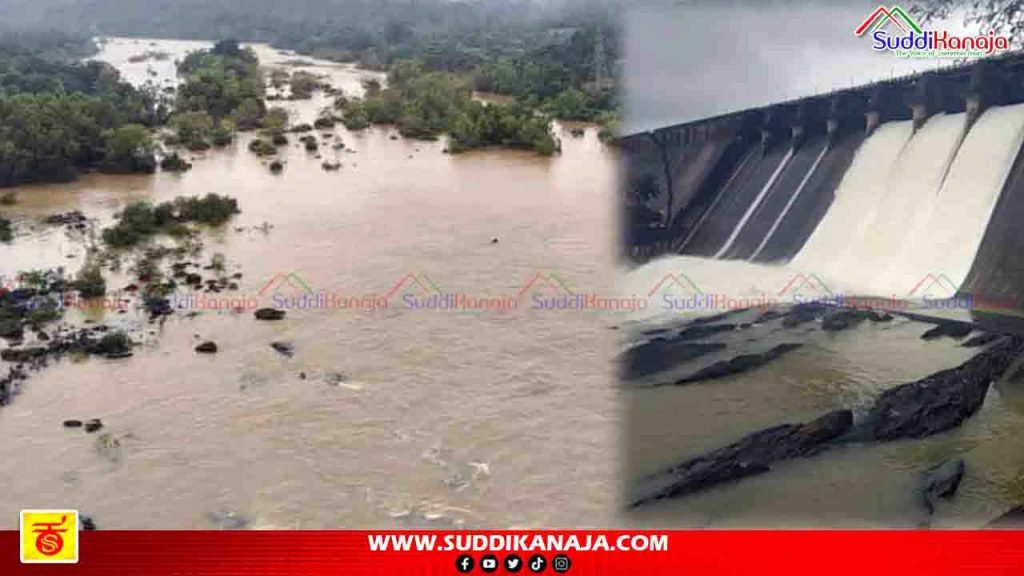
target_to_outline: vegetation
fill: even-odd
[[[155,235],[163,233],[174,235],[188,234],[186,224],[193,223],[216,225],[223,223],[239,211],[236,199],[209,193],[204,198],[192,197],[179,197],[172,201],[153,205],[147,202],[137,202],[129,205],[118,215],[117,222],[111,227],[103,230],[102,238],[110,247],[121,248],[134,246]]]
[[[310,55],[357,63],[371,69],[386,70],[401,59],[420,59],[429,70],[472,74],[475,88],[533,100],[526,104],[541,107],[571,88],[588,95],[584,107],[569,110],[577,120],[584,110],[614,110],[620,55],[618,20],[620,3],[601,0],[451,2],[447,0],[299,0],[283,3],[276,0],[178,0],[169,3],[152,0],[38,0],[20,3],[6,15],[13,22],[37,21],[69,30],[97,30],[112,35],[207,39],[230,36],[250,41],[262,41]],[[959,5],[951,0],[925,0],[932,4]],[[1019,4],[1011,0],[995,0],[993,5]],[[277,85],[284,86],[284,79],[277,77]]]
[[[550,119],[524,103],[500,104],[484,104],[473,100],[471,83],[464,77],[452,73],[429,71],[422,61],[411,60],[397,62],[389,72],[387,89],[371,88],[363,100],[340,98],[335,105],[343,111],[343,124],[351,130],[361,129],[371,124],[395,124],[403,136],[422,139],[436,139],[441,133],[447,133],[451,140],[451,151],[456,152],[490,146],[501,146],[528,149],[547,155],[555,153],[559,147],[550,129]]]
[[[174,123],[178,142],[191,150],[202,150],[231,143],[233,130],[251,130],[261,127],[265,112],[263,79],[255,54],[249,49],[242,49],[234,40],[223,40],[215,44],[211,49],[192,52],[178,65],[179,73],[184,79],[178,90]]]
[[[121,80],[116,70],[105,64],[94,62],[83,63],[78,61],[85,43],[60,34],[2,32],[0,36],[0,187],[43,181],[68,181],[74,179],[79,171],[93,169],[118,172],[151,171],[155,164],[149,154],[151,143],[143,132],[164,120],[167,112],[161,97],[153,90],[137,90]]]
[[[83,298],[97,298],[106,295],[106,283],[99,263],[90,258],[79,272],[74,283],[75,288]]]
[[[10,220],[0,217],[0,242],[10,242],[13,237],[13,232]]]

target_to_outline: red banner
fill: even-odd
[[[893,531],[695,531],[677,532],[572,531],[390,532],[336,531],[91,531],[78,534],[77,563],[55,564],[23,564],[21,544],[31,544],[33,536],[23,542],[17,531],[0,532],[0,575],[215,575],[238,574],[269,575],[400,575],[511,574],[646,575],[663,574],[724,575],[728,574],[862,576],[866,574],[924,575],[1020,575],[1024,566],[1024,532],[1010,531],[968,532],[962,531],[907,532]]]

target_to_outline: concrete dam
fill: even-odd
[[[958,293],[1018,304],[1024,282],[1024,166],[1024,54],[1014,54],[743,111],[624,137],[618,141],[625,160],[626,220],[624,238],[628,256],[641,262],[668,254],[769,265],[781,265],[835,281],[850,290],[863,295],[906,295],[924,278],[936,278]]]

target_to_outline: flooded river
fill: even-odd
[[[191,171],[143,176],[86,175],[73,184],[19,187],[19,204],[7,210],[20,234],[13,244],[0,247],[0,274],[62,265],[76,271],[83,259],[82,241],[38,222],[45,215],[79,208],[101,228],[128,202],[217,193],[237,197],[242,213],[228,225],[205,235],[204,260],[223,252],[231,270],[243,273],[236,297],[249,301],[319,294],[341,298],[392,296],[388,308],[296,306],[282,322],[258,323],[251,314],[202,309],[174,315],[125,360],[62,361],[31,376],[11,405],[0,409],[0,458],[6,470],[0,519],[14,519],[19,508],[75,507],[94,517],[100,528],[210,528],[226,516],[256,527],[510,526],[537,527],[610,524],[618,502],[617,409],[609,359],[614,355],[613,317],[585,311],[534,309],[527,305],[505,310],[410,308],[396,298],[437,293],[503,301],[551,288],[553,277],[578,292],[599,292],[612,285],[614,158],[590,127],[580,139],[557,126],[564,153],[549,159],[522,152],[491,150],[452,156],[443,153],[444,143],[397,139],[391,127],[350,134],[340,125],[321,141],[321,159],[305,151],[295,137],[279,154],[286,167],[278,176],[245,147],[252,135],[242,135],[232,147],[193,155]],[[134,83],[173,84],[174,60],[204,43],[113,39],[97,57],[114,64]],[[315,72],[349,95],[359,95],[368,72],[256,45],[261,64]],[[113,452],[97,445],[97,435],[61,427],[66,418],[100,418],[120,445]],[[294,123],[311,122],[330,99],[318,91],[310,101],[282,101]],[[148,49],[169,52],[170,60],[128,62]],[[111,310],[93,319],[116,325],[137,317]],[[199,340],[214,340],[221,352],[208,356],[192,351]],[[295,344],[291,358],[270,348],[272,340]],[[320,168],[324,160],[341,162],[337,172]]]

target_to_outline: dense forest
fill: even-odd
[[[79,170],[94,169],[117,172],[152,172],[155,168],[150,135],[146,127],[160,123],[167,112],[156,93],[137,90],[121,80],[117,71],[108,65],[95,62],[82,63],[78,59],[90,45],[79,38],[62,34],[18,33],[0,33],[0,183],[0,187],[32,182],[72,180]]]
[[[384,71],[400,60],[418,59],[430,70],[465,73],[473,77],[475,89],[519,97],[528,106],[542,107],[558,119],[611,120],[603,114],[617,109],[616,93],[620,56],[616,4],[614,0],[482,0],[453,2],[446,0],[225,0],[39,0],[30,3],[18,0],[0,0],[13,22],[59,26],[99,34],[207,39],[231,37],[246,41],[260,41],[320,57],[354,62]]]

